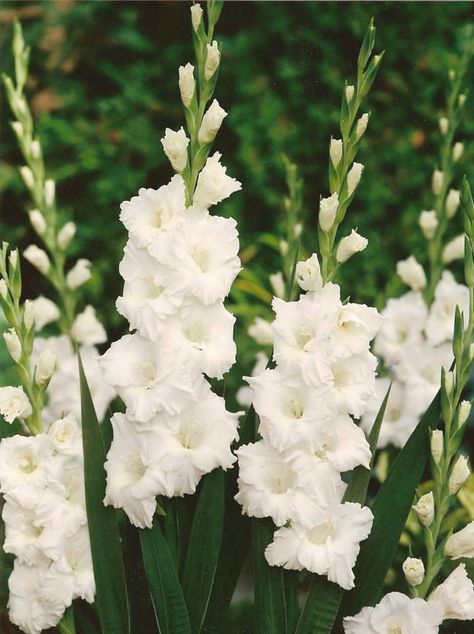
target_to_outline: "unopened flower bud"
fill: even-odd
[[[350,170],[347,175],[347,181],[348,195],[350,196],[354,192],[360,181],[364,167],[361,163],[354,162]]]
[[[34,187],[34,178],[33,173],[30,168],[26,166],[21,166],[20,171],[21,175],[25,184],[29,189],[33,189]]]
[[[334,193],[329,197],[321,199],[320,204],[319,218],[319,222],[320,226],[323,231],[329,231],[332,227],[334,223],[339,203],[338,193]]]
[[[51,349],[47,348],[42,351],[39,357],[38,362],[35,368],[35,378],[38,384],[43,384],[49,381],[54,372],[56,365],[56,355]]]
[[[469,358],[471,362],[474,358],[474,343],[471,343],[469,347]]]
[[[66,277],[66,281],[67,285],[70,290],[75,290],[81,286],[88,281],[91,277],[91,270],[90,272],[91,263],[89,260],[81,258],[75,264],[71,270],[67,273]]]
[[[461,108],[465,105],[466,99],[466,95],[464,94],[460,94],[458,98],[458,104]]]
[[[439,120],[439,126],[441,133],[441,134],[445,135],[448,133],[449,127],[449,120],[445,117],[441,117]]]
[[[47,179],[44,184],[44,197],[46,205],[50,207],[54,204],[55,196],[55,182],[51,179]]]
[[[18,252],[16,248],[15,250],[11,251],[9,255],[9,264],[11,269],[14,270],[17,268],[18,262]]]
[[[179,85],[181,97],[183,103],[185,107],[190,107],[194,94],[195,90],[195,81],[193,73],[195,67],[188,63],[184,66],[179,66]]]
[[[453,495],[456,494],[468,478],[470,474],[470,470],[467,459],[464,455],[460,455],[457,460],[452,469],[448,484],[449,493]]]
[[[9,353],[12,359],[17,363],[19,362],[21,357],[22,349],[21,343],[17,334],[14,328],[10,328],[9,331],[4,333],[3,336]]]
[[[419,224],[423,234],[425,238],[429,240],[433,238],[439,223],[437,217],[436,212],[433,210],[428,211],[424,210],[420,213],[419,220]]]
[[[446,371],[444,375],[444,384],[446,392],[449,396],[451,394],[453,390],[454,380],[454,373],[451,371]]]
[[[281,240],[279,244],[279,246],[280,254],[284,257],[288,252],[288,242],[285,240]]]
[[[29,217],[31,224],[38,235],[42,235],[46,230],[47,226],[46,221],[42,213],[38,209],[34,209],[29,212]]]
[[[449,242],[444,248],[442,254],[442,261],[447,264],[459,259],[464,259],[464,247],[465,237],[463,233]]]
[[[27,300],[31,306],[35,328],[36,331],[41,330],[44,326],[57,320],[60,316],[59,308],[50,299],[40,296],[30,302]],[[25,311],[27,302],[25,300]]]
[[[397,262],[396,269],[397,274],[404,283],[408,285],[411,289],[416,291],[423,289],[426,285],[426,276],[423,268],[417,261],[414,256],[410,256],[408,259]]]
[[[207,44],[207,53],[204,72],[205,74],[205,78],[208,82],[212,78],[219,66],[221,54],[218,48],[217,41],[213,41],[211,45]]]
[[[166,127],[165,134],[161,141],[164,151],[172,166],[176,172],[180,173],[185,169],[188,159],[187,149],[189,141],[182,126],[177,132]]]
[[[3,299],[6,299],[8,295],[8,288],[6,283],[4,279],[0,279],[0,294]]]
[[[356,127],[356,140],[360,139],[365,132],[367,128],[369,117],[368,113],[363,113],[357,122]]]
[[[450,69],[448,73],[448,76],[450,81],[454,81],[456,74],[454,70],[452,69]]]
[[[29,330],[33,326],[34,320],[34,308],[33,303],[30,299],[26,299],[23,306],[23,322],[26,329]]]
[[[331,138],[330,145],[330,157],[333,164],[334,168],[337,168],[341,160],[343,151],[343,144],[342,140],[338,139]]]
[[[303,224],[301,223],[296,223],[293,228],[293,236],[295,239],[299,239],[301,236],[303,229]]]
[[[432,189],[434,194],[436,195],[440,194],[441,191],[443,186],[444,177],[444,173],[440,170],[434,170],[432,178]]]
[[[464,143],[460,142],[456,142],[453,147],[452,153],[452,157],[454,162],[458,162],[462,156],[464,152]]]
[[[76,232],[76,225],[71,220],[62,227],[58,233],[57,238],[57,244],[62,250],[66,250],[70,244]]]
[[[402,566],[406,581],[412,586],[416,586],[420,585],[423,580],[425,572],[424,564],[422,560],[417,558],[408,557],[404,562]]]
[[[450,189],[446,198],[446,214],[448,218],[452,218],[456,213],[458,209],[460,202],[460,194],[459,190]]]
[[[367,247],[368,241],[367,239],[359,234],[354,230],[352,230],[350,235],[341,239],[336,254],[336,259],[340,264],[345,262],[356,253],[363,251]]]
[[[36,160],[40,158],[41,152],[41,148],[40,143],[38,140],[34,139],[31,143],[31,153],[32,157]]]
[[[204,145],[212,142],[215,138],[217,133],[221,126],[223,120],[228,113],[221,107],[216,99],[214,99],[210,107],[204,115],[198,134],[198,140],[201,145]]]
[[[50,269],[50,262],[48,256],[45,251],[41,249],[35,245],[29,245],[23,253],[23,256],[44,275],[48,273]]]
[[[24,129],[22,124],[18,121],[15,121],[11,123],[12,128],[17,136],[17,137],[21,138],[23,135]]]
[[[464,400],[460,403],[458,411],[458,425],[460,426],[464,425],[468,418],[470,414],[471,408],[471,403],[468,401]]]
[[[434,518],[434,497],[432,491],[420,497],[416,505],[412,507],[416,513],[421,524],[425,526],[430,526]]]
[[[458,559],[463,557],[468,558],[474,558],[474,521],[472,521],[460,531],[459,531],[450,536],[446,542],[444,550],[445,554],[453,559]]]
[[[197,32],[201,23],[202,19],[203,12],[202,7],[198,4],[193,4],[191,7],[191,13],[192,25],[195,32]]]
[[[355,89],[353,85],[348,85],[345,90],[345,94],[347,102],[350,103],[354,95],[354,93]]]
[[[285,285],[283,275],[281,271],[279,271],[269,276],[270,283],[272,287],[274,293],[276,297],[283,298],[285,294]]]
[[[305,261],[298,262],[296,267],[295,278],[300,288],[306,291],[311,292],[317,291],[321,288],[323,283],[317,254],[313,254],[310,258]]]
[[[431,454],[435,463],[439,465],[444,449],[444,440],[443,431],[439,430],[434,430],[431,435]]]

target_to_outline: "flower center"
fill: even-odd
[[[191,450],[197,448],[201,444],[202,438],[202,433],[201,426],[197,423],[190,423],[182,427],[179,432],[177,437],[181,445],[186,449]]]
[[[308,326],[300,326],[295,333],[295,338],[297,346],[301,349],[304,350],[306,346],[314,337],[314,333],[312,329]]]
[[[203,322],[193,322],[195,323],[184,325],[182,331],[186,339],[195,345],[195,347],[202,349],[202,344],[204,343],[206,336],[206,324]]]
[[[335,533],[335,527],[330,521],[321,525],[317,526],[313,528],[309,531],[309,538],[311,542],[317,545],[321,545],[325,543],[329,537],[333,537]]]
[[[388,634],[402,634],[402,631],[401,627],[397,625],[398,626],[390,627],[390,628],[387,633]]]
[[[156,379],[157,371],[155,364],[150,361],[144,361],[141,363],[136,364],[136,372],[139,385],[144,386],[148,386]]]
[[[20,471],[26,474],[31,474],[37,469],[38,465],[36,458],[33,452],[29,449],[25,449],[18,454],[18,466]]]
[[[124,460],[126,468],[127,473],[130,477],[131,483],[135,484],[141,480],[144,475],[146,471],[146,467],[143,463],[139,454],[129,454]]]
[[[293,487],[294,483],[294,475],[292,471],[288,469],[281,469],[275,472],[267,474],[267,482],[270,492],[276,494],[283,494]]]
[[[191,251],[191,256],[194,261],[198,267],[202,272],[209,272],[211,269],[211,257],[209,251],[205,249],[194,246]]]

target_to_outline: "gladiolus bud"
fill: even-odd
[[[469,477],[470,473],[470,469],[468,465],[468,462],[465,456],[460,455],[457,460],[452,469],[448,484],[449,493],[453,495],[456,494]]]
[[[23,322],[27,330],[30,330],[33,325],[34,321],[34,307],[32,301],[27,299],[24,303],[23,308]]]
[[[20,361],[22,350],[21,343],[16,332],[14,328],[11,328],[9,331],[4,333],[3,336],[9,353],[12,359],[17,363]]]
[[[4,279],[0,279],[0,294],[3,299],[6,299],[8,295],[8,288],[6,283]]]
[[[285,294],[285,285],[283,275],[281,271],[279,271],[269,276],[271,286],[276,297],[283,298]]]
[[[207,44],[207,53],[204,72],[205,74],[205,78],[208,82],[212,78],[219,66],[220,60],[221,55],[216,41],[212,41],[212,45]]]
[[[18,137],[21,138],[23,135],[24,129],[22,124],[18,121],[15,121],[11,123],[12,128]]]
[[[454,189],[450,189],[447,196],[446,201],[446,216],[451,219],[456,213],[459,207],[460,201],[460,192]]]
[[[353,85],[348,85],[345,90],[345,94],[347,102],[348,102],[349,104],[352,99],[353,98],[355,89]]]
[[[34,229],[38,235],[42,235],[46,230],[47,226],[46,221],[42,213],[38,209],[34,209],[29,212],[29,216],[31,224]]]
[[[35,378],[38,384],[43,384],[49,381],[54,372],[56,365],[56,356],[52,350],[46,348],[40,355],[35,370]]]
[[[441,190],[442,190],[444,178],[444,174],[442,171],[438,170],[434,170],[432,180],[432,189],[434,194],[436,195],[440,194]]]
[[[465,400],[460,403],[458,413],[458,425],[461,426],[466,422],[470,414],[471,408],[471,403]]]
[[[181,97],[183,103],[185,107],[190,107],[194,94],[195,90],[195,81],[193,73],[195,67],[188,63],[184,66],[179,66],[179,85]]]
[[[442,254],[442,261],[447,264],[459,259],[464,259],[464,249],[465,237],[463,233],[449,242],[444,248]]]
[[[419,222],[420,227],[425,238],[429,240],[433,238],[439,223],[437,217],[436,212],[433,210],[427,211],[425,210],[420,213]]]
[[[321,199],[320,203],[319,222],[320,226],[323,231],[329,231],[332,227],[334,223],[339,203],[339,199],[336,192],[329,197]]]
[[[356,140],[360,139],[365,132],[367,128],[369,117],[368,113],[363,113],[357,122],[356,127]]]
[[[70,221],[65,224],[58,233],[57,238],[57,244],[62,250],[66,250],[70,244],[76,232],[76,224]]]
[[[464,143],[460,142],[456,142],[453,147],[452,153],[452,157],[454,162],[458,162],[462,156],[464,152]]]
[[[31,143],[31,153],[32,157],[36,160],[40,158],[41,152],[41,147],[39,141],[35,139]]]
[[[445,382],[444,380],[445,389],[448,395],[451,395],[453,389],[454,381],[454,373],[451,371],[446,371],[445,374]]]
[[[164,151],[174,170],[179,173],[185,169],[188,159],[187,148],[189,141],[182,126],[177,132],[166,127],[165,134],[161,141]]]
[[[29,245],[25,250],[22,255],[45,276],[50,270],[50,262],[46,252],[35,245]]]
[[[443,431],[439,430],[433,430],[431,437],[431,452],[433,459],[436,464],[439,464],[443,454],[444,446],[444,442]]]
[[[334,168],[337,168],[341,160],[343,151],[343,144],[342,140],[338,139],[331,138],[330,147],[330,157],[333,164]]]
[[[51,179],[47,179],[44,184],[44,196],[45,202],[47,206],[51,206],[54,204],[55,196],[55,182]]]
[[[439,125],[441,133],[441,134],[446,135],[449,129],[449,120],[445,117],[441,117],[439,120]]]
[[[202,120],[198,135],[198,140],[201,145],[204,145],[212,142],[215,138],[217,133],[221,126],[223,120],[228,113],[221,107],[216,99],[214,99],[211,105],[205,114]]]
[[[193,4],[191,7],[191,13],[192,25],[195,32],[197,32],[201,23],[202,19],[203,12],[202,7],[198,4]]]
[[[466,527],[450,536],[446,542],[444,551],[446,555],[453,559],[457,559],[463,557],[470,558],[474,558],[474,521],[471,521]]]
[[[70,290],[75,290],[81,286],[90,279],[91,275],[90,269],[91,263],[89,260],[81,258],[76,263],[71,270],[67,273],[66,277],[66,281],[67,285]]]
[[[466,99],[466,95],[464,94],[460,94],[458,98],[458,104],[461,108],[462,107],[465,105]]]
[[[303,290],[311,292],[317,291],[321,288],[323,283],[317,254],[313,254],[307,261],[298,262],[296,268],[295,278],[298,284]]]
[[[20,172],[25,184],[29,189],[33,189],[34,187],[34,177],[32,172],[30,168],[26,166],[22,166],[20,169]]]
[[[347,180],[348,194],[349,196],[354,192],[360,181],[364,167],[361,163],[354,162],[350,170],[347,175]]]
[[[360,235],[354,230],[352,230],[350,235],[341,239],[336,254],[336,258],[337,262],[342,263],[346,261],[356,253],[363,251],[367,247],[368,241],[366,238]]]
[[[416,586],[420,585],[423,580],[425,572],[424,564],[422,560],[417,558],[408,557],[404,562],[402,566],[406,581],[412,586]]]
[[[396,266],[396,271],[401,280],[413,290],[417,291],[423,289],[426,285],[426,276],[423,268],[417,261],[414,256],[411,256],[405,260],[399,261]]]
[[[434,497],[432,491],[420,497],[416,505],[412,507],[416,513],[421,524],[425,526],[430,526],[434,518]]]

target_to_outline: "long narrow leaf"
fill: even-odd
[[[191,634],[191,629],[189,619],[181,587],[179,582],[175,565],[167,544],[163,536],[159,523],[156,519],[152,528],[141,530],[140,535],[144,566],[154,606],[157,626],[160,634]]]
[[[106,457],[102,436],[81,360],[78,354],[80,383],[85,485],[86,505],[94,574],[96,586],[96,599],[102,631],[108,634],[128,634],[130,630],[127,593],[119,532],[115,510],[103,504],[106,485],[106,476],[104,465]]]
[[[214,582],[222,540],[225,500],[225,475],[222,469],[217,469],[204,477],[195,513],[193,519],[188,548],[183,575],[183,589],[193,633],[198,634],[202,631]]]
[[[324,576],[313,575],[307,599],[297,624],[295,634],[330,634],[337,617],[344,591],[341,587],[328,581]],[[355,502],[364,504],[370,479],[370,470],[360,465],[354,471],[350,482],[347,488],[344,500],[348,502]],[[379,409],[368,439],[372,455],[371,466],[373,462],[381,426],[384,416],[391,388],[389,388]]]

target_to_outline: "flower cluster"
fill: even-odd
[[[369,351],[369,344],[379,328],[380,319],[376,310],[363,305],[341,302],[339,286],[330,282],[323,286],[317,256],[313,255],[310,259],[297,265],[296,279],[304,292],[298,300],[288,302],[275,298],[272,304],[276,318],[272,324],[275,366],[247,380],[253,391],[253,405],[258,415],[261,440],[239,448],[239,490],[236,498],[246,514],[257,518],[271,517],[278,528],[264,555],[269,563],[291,569],[306,569],[326,576],[346,589],[353,586],[353,568],[359,549],[359,542],[367,537],[371,529],[372,515],[368,508],[343,501],[346,486],[340,474],[361,465],[369,468],[371,452],[364,434],[350,416],[360,417],[373,393],[377,360]]]
[[[456,305],[467,318],[469,310],[469,294],[467,286],[457,283],[450,271],[444,271],[436,287],[432,305],[428,307],[421,293],[416,290],[412,290],[398,298],[389,299],[381,314],[383,318],[382,325],[374,344],[374,350],[383,360],[390,376],[376,379],[377,397],[370,402],[360,424],[369,432],[377,412],[391,382],[392,386],[379,437],[379,446],[384,447],[390,443],[397,447],[403,447],[423,414],[439,389],[441,369],[448,370],[454,358],[452,344]]]
[[[28,634],[38,634],[43,630],[57,625],[66,609],[76,597],[93,603],[95,587],[92,565],[85,504],[81,430],[74,417],[68,415],[53,422],[47,432],[28,437],[18,435],[3,439],[0,445],[0,488],[5,500],[2,515],[5,525],[4,551],[15,555],[14,567],[9,579],[9,619]]]

